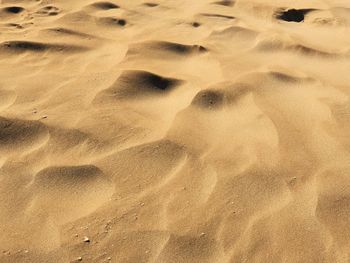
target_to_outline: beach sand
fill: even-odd
[[[350,2],[346,0],[156,0],[152,2],[137,0],[118,0],[107,2],[84,0],[1,0],[0,8],[0,262],[40,262],[202,263],[350,263]]]

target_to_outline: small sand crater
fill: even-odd
[[[98,20],[100,24],[108,26],[116,26],[123,27],[127,25],[127,21],[125,19],[112,17],[101,17],[103,18],[99,18]]]
[[[60,13],[60,9],[57,7],[49,5],[49,6],[42,7],[42,8],[38,10],[35,14],[42,16],[55,16],[59,14]]]
[[[288,22],[303,22],[305,18],[305,15],[316,9],[288,9],[290,10],[283,11],[279,11],[276,16],[277,19],[282,20]]]
[[[144,3],[143,5],[149,7],[156,7],[160,5],[156,3],[154,3],[146,2],[148,3]]]
[[[17,52],[33,52],[38,53],[47,51],[60,52],[80,52],[85,51],[88,49],[86,47],[80,46],[61,44],[57,44],[45,43],[30,41],[8,41],[0,44],[0,52],[3,51],[12,52],[16,53]]]
[[[236,1],[228,0],[220,0],[222,1],[213,2],[213,4],[225,6],[230,7],[234,6],[235,2]]]
[[[92,4],[91,5],[91,6],[96,8],[98,9],[105,10],[116,9],[120,8],[119,6],[113,3],[109,2],[97,2]]]
[[[179,54],[189,54],[195,52],[205,52],[208,50],[204,47],[199,45],[185,45],[177,43],[167,42],[157,42],[159,43],[154,43],[154,47]]]
[[[7,7],[3,9],[4,11],[4,12],[8,13],[17,14],[22,13],[25,9],[23,7],[15,6],[10,6],[12,7]]]

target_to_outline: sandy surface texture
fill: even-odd
[[[350,0],[156,0],[148,2],[137,0],[96,1],[92,0],[0,0],[0,263],[64,263],[68,262],[169,263],[350,263]]]

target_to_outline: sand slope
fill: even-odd
[[[350,73],[350,2],[343,0],[197,0],[158,0],[151,2],[136,0],[97,1],[93,0],[1,0],[0,8],[0,262],[76,262],[243,263],[350,263]]]

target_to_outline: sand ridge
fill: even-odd
[[[294,263],[298,262],[323,263],[350,263],[350,154],[349,50],[350,36],[349,2],[342,0],[202,0],[198,1],[180,0],[114,0],[108,1],[0,0],[0,193],[0,262],[71,262],[240,263]]]

